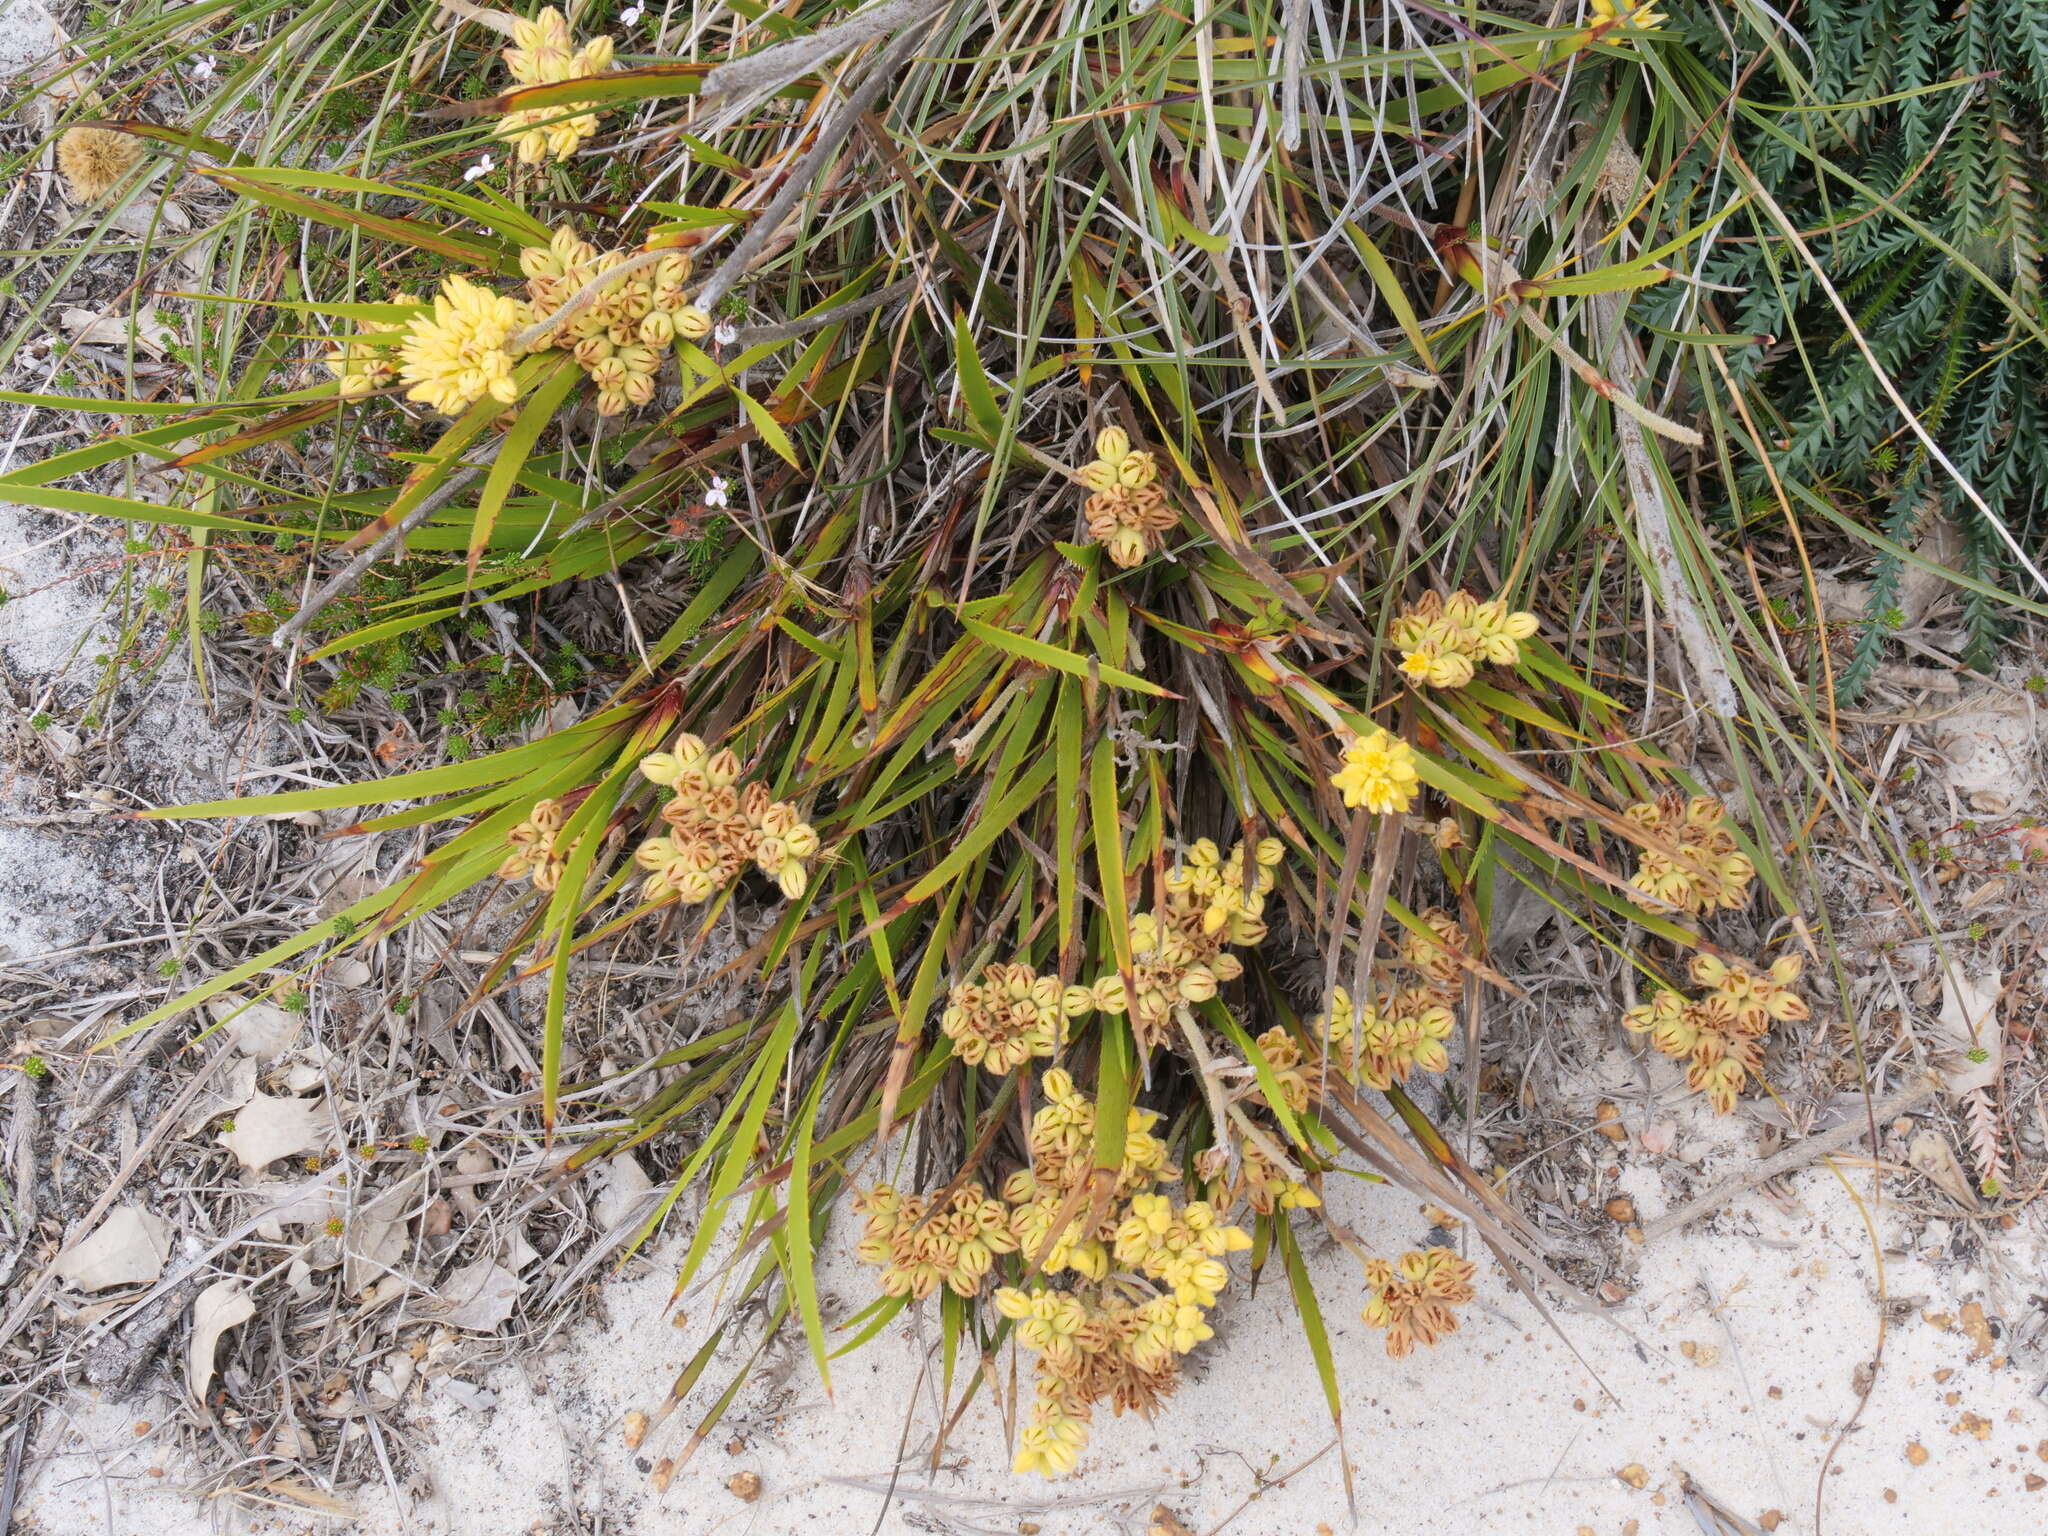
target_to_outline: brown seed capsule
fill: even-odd
[[[73,199],[80,203],[96,202],[116,187],[145,156],[141,142],[132,136],[107,128],[80,126],[68,130],[58,141],[56,155],[58,168]]]
[[[1599,1133],[1614,1143],[1624,1143],[1628,1136],[1617,1105],[1603,1100],[1596,1108],[1596,1121]]]
[[[1636,1218],[1636,1211],[1631,1199],[1625,1196],[1618,1196],[1606,1201],[1604,1208],[1606,1215],[1615,1222],[1625,1224],[1634,1222]]]
[[[658,1493],[665,1493],[673,1477],[675,1470],[675,1464],[672,1458],[664,1457],[655,1466],[650,1476],[650,1481]]]
[[[743,1471],[732,1476],[727,1482],[728,1489],[737,1498],[744,1502],[753,1502],[760,1497],[763,1486],[762,1480],[758,1473],[750,1471]]]
[[[649,1417],[643,1410],[633,1409],[626,1414],[624,1424],[624,1443],[628,1449],[637,1449],[643,1441],[649,1427]]]

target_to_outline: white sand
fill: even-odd
[[[1796,1215],[1749,1196],[1704,1229],[1637,1249],[1636,1294],[1609,1314],[1561,1319],[1583,1365],[1487,1265],[1464,1329],[1437,1349],[1394,1363],[1358,1318],[1357,1266],[1334,1250],[1312,1263],[1337,1355],[1363,1530],[1698,1533],[1680,1476],[1752,1522],[1780,1511],[1779,1532],[1813,1532],[1816,1480],[1833,1449],[1821,1529],[1839,1533],[2032,1533],[2048,1527],[2048,1490],[2028,1491],[2027,1476],[2048,1477],[2048,1427],[2039,1372],[1978,1351],[1956,1320],[1966,1302],[2029,1307],[2044,1253],[2032,1230],[2001,1235],[1995,1261],[2013,1280],[2005,1298],[1985,1294],[1982,1266],[1887,1253],[1883,1286],[1898,1306],[1860,1427],[1842,1437],[1857,1404],[1856,1371],[1878,1348],[1877,1269],[1863,1215],[1835,1174],[1816,1168],[1795,1178]],[[926,1451],[940,1410],[925,1359],[934,1319],[901,1323],[837,1366],[831,1402],[792,1331],[784,1388],[743,1391],[727,1420],[658,1496],[621,1440],[625,1412],[656,1405],[715,1317],[710,1296],[686,1298],[683,1329],[663,1320],[677,1249],[672,1245],[603,1295],[609,1326],[587,1325],[539,1358],[486,1373],[456,1370],[496,1395],[483,1413],[461,1405],[442,1380],[417,1383],[405,1442],[428,1476],[408,1498],[374,1487],[348,1496],[359,1517],[320,1525],[370,1536],[510,1536],[515,1533],[859,1532],[875,1524],[899,1441]],[[881,1530],[1100,1532],[1141,1529],[1155,1499],[1205,1533],[1257,1495],[1227,1526],[1239,1536],[1299,1536],[1350,1525],[1335,1452],[1295,1472],[1333,1439],[1321,1393],[1275,1272],[1255,1295],[1240,1281],[1196,1372],[1158,1422],[1104,1419],[1076,1477],[1050,1484],[1010,1476],[996,1406],[985,1396],[968,1410],[935,1478],[914,1457]],[[304,1517],[243,1525],[178,1493],[181,1473],[131,1431],[149,1404],[92,1412],[49,1435],[26,1509],[47,1533],[183,1536],[211,1528],[302,1530]],[[1362,1189],[1345,1211],[1369,1243],[1388,1251],[1422,1238],[1417,1203],[1384,1189]],[[674,1455],[747,1351],[736,1336],[685,1409],[639,1455]],[[1663,1209],[1664,1173],[1633,1146],[1618,1182],[1648,1219]],[[840,1259],[823,1276],[839,1316],[868,1299],[868,1272]],[[1917,1250],[1925,1221],[1888,1202],[1876,1217],[1888,1248]],[[761,1476],[762,1499],[744,1505],[724,1485],[742,1470]],[[1868,1170],[1848,1175],[1867,1208]],[[1706,1165],[1742,1166],[1733,1150]]]

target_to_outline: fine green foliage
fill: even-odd
[[[2048,564],[2042,487],[2048,484],[2048,398],[2041,359],[2048,332],[2041,271],[2047,233],[2039,204],[2048,113],[2048,14],[2029,0],[1885,0],[1872,4],[1822,0],[1801,10],[1805,77],[1766,61],[1736,122],[1740,148],[1795,229],[1752,214],[1753,239],[1723,242],[1703,274],[1736,290],[1726,307],[1729,329],[1778,339],[1729,358],[1736,379],[1759,386],[1777,476],[1831,497],[1900,546],[1911,547],[1936,515],[1953,518],[1961,533],[1960,570],[1985,583],[2036,584],[2024,563]],[[1860,691],[1884,652],[1906,559],[1881,551],[1874,562],[1869,615],[1839,685],[1847,697]],[[1961,592],[1970,664],[1991,664],[2005,607],[1982,586]],[[1942,464],[1903,419],[1883,382],[1887,379],[1949,462]],[[1760,469],[1741,482],[1752,503],[1773,494]],[[1701,180],[1720,173],[1718,158],[1702,150],[1691,167]],[[1719,37],[1703,13],[1690,28],[1703,47]],[[1756,33],[1739,33],[1745,52],[1764,48]],[[1843,312],[1869,345],[1869,357],[1854,342]]]

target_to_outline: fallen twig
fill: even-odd
[[[1869,1132],[1872,1121],[1880,1122],[1907,1111],[1934,1096],[1938,1086],[1931,1080],[1924,1080],[1877,1101],[1867,1116],[1855,1117],[1826,1132],[1804,1138],[1690,1202],[1643,1227],[1644,1242],[1678,1230],[1760,1184],[1841,1149]]]
[[[356,555],[345,568],[316,591],[291,618],[280,624],[271,637],[271,646],[281,649],[292,643],[323,610],[356,588],[374,565],[396,544],[454,497],[481,473],[495,456],[495,445],[482,459],[453,471],[446,482],[424,497],[420,504]]]

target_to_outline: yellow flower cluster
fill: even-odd
[[[1130,926],[1135,993],[1116,972],[1099,977],[1088,991],[1093,1008],[1114,1015],[1130,1014],[1137,1038],[1150,1048],[1166,1039],[1175,1007],[1213,998],[1221,985],[1242,975],[1242,963],[1225,945],[1252,946],[1262,942],[1268,930],[1261,913],[1285,850],[1279,838],[1266,838],[1248,853],[1241,841],[1225,856],[1211,839],[1199,839],[1166,877],[1164,900],[1158,909],[1133,916]]]
[[[449,275],[428,314],[415,319],[399,349],[398,375],[411,386],[406,395],[452,416],[487,396],[508,404],[516,398],[511,341],[532,318],[523,302],[494,292],[459,275]]]
[[[514,366],[522,353],[556,346],[568,350],[596,388],[598,413],[610,416],[652,401],[663,360],[677,339],[697,341],[713,331],[712,316],[689,302],[684,287],[692,266],[680,251],[639,257],[637,267],[576,301],[587,285],[637,259],[626,250],[599,251],[564,225],[545,246],[525,248],[519,256],[528,298],[501,295],[457,274],[447,277],[429,312],[406,323],[367,322],[327,358],[345,397],[369,393],[396,376],[411,386],[407,396],[453,415],[487,396],[508,404],[517,397]],[[517,346],[520,334],[536,323],[560,318],[531,348]],[[390,346],[368,338],[404,331],[394,365]],[[392,301],[417,305],[419,301],[403,296]]]
[[[1458,689],[1471,681],[1480,665],[1514,665],[1520,658],[1522,641],[1537,633],[1538,623],[1533,614],[1513,611],[1500,599],[1481,601],[1462,590],[1446,599],[1432,591],[1398,614],[1389,630],[1393,645],[1403,654],[1399,670],[1410,683],[1444,689]]]
[[[339,392],[343,398],[359,398],[385,387],[399,379],[399,369],[392,346],[367,341],[367,337],[402,333],[408,330],[408,321],[381,322],[363,321],[356,336],[339,341],[330,351],[325,360],[327,368],[337,377]],[[422,301],[410,294],[394,294],[388,302],[413,308],[424,308]]]
[[[549,6],[530,19],[516,19],[513,24],[513,45],[502,53],[506,66],[519,86],[532,86],[585,78],[609,71],[615,53],[612,39],[601,35],[572,50],[568,21],[560,10]],[[526,163],[566,158],[597,132],[597,118],[593,111],[566,115],[589,103],[576,103],[506,113],[496,130],[496,136],[514,145],[519,160]]]
[[[1094,1229],[1087,1228],[1084,1212],[1065,1211],[1071,1196],[1091,1182],[1094,1166],[1095,1106],[1063,1070],[1053,1069],[1040,1080],[1047,1102],[1034,1114],[1029,1140],[1033,1167],[1016,1171],[1006,1180],[999,1200],[986,1197],[978,1183],[965,1187],[941,1216],[933,1217],[925,1197],[902,1195],[884,1183],[857,1198],[856,1207],[870,1216],[858,1257],[884,1267],[883,1290],[922,1298],[944,1283],[962,1296],[976,1296],[993,1254],[1019,1252],[1049,1277],[1068,1273],[1096,1283],[1109,1277],[1113,1247],[1129,1213],[1113,1211]],[[1121,1198],[1143,1193],[1172,1176],[1165,1144],[1152,1134],[1158,1114],[1132,1106],[1126,1111],[1126,1140],[1115,1192]],[[1206,1209],[1193,1220],[1205,1231]]]
[[[1242,1145],[1239,1182],[1232,1192],[1233,1199],[1243,1197],[1255,1214],[1266,1215],[1281,1210],[1316,1208],[1322,1204],[1319,1195],[1307,1185],[1290,1177],[1261,1150],[1257,1143],[1249,1140]]]
[[[1646,30],[1663,25],[1666,18],[1647,3],[1634,3],[1630,0],[1590,0],[1590,8],[1594,21],[1594,32],[1603,32],[1610,29],[1631,30]]]
[[[1737,909],[1747,901],[1747,887],[1756,872],[1752,861],[1739,850],[1722,801],[1710,796],[1683,797],[1674,793],[1629,807],[1625,813],[1632,822],[1675,842],[1677,858],[1663,851],[1643,850],[1633,882],[1640,891],[1681,910],[1703,915],[1718,908]]]
[[[1465,932],[1449,914],[1433,908],[1422,915],[1430,934],[1403,933],[1391,970],[1415,973],[1407,984],[1385,986],[1369,1004],[1359,1008],[1345,988],[1334,988],[1329,1009],[1308,1026],[1312,1039],[1328,1041],[1332,1062],[1346,1077],[1378,1090],[1406,1080],[1414,1071],[1441,1072],[1449,1066],[1446,1044],[1455,1029],[1454,1011],[1463,981],[1459,957],[1465,946]]]
[[[1035,1057],[1051,1056],[1065,1042],[1069,1017],[1094,1008],[1089,989],[1073,988],[1064,993],[1056,978],[1038,976],[1030,966],[1019,962],[989,964],[977,979],[952,988],[940,1023],[943,1031],[954,1043],[954,1053],[966,1062],[1004,1075]]]
[[[1065,1069],[1051,1069],[1042,1076],[1040,1085],[1047,1101],[1034,1115],[1028,1143],[1033,1163],[1029,1174],[1019,1174],[1004,1191],[1013,1201],[1026,1202],[1049,1199],[1054,1212],[1069,1193],[1092,1177],[1096,1128],[1096,1105],[1077,1087]],[[1131,1105],[1126,1112],[1125,1142],[1115,1190],[1120,1197],[1169,1178],[1166,1144],[1151,1133],[1159,1120],[1158,1113]]]
[[[1390,989],[1360,1009],[1343,987],[1334,988],[1329,1012],[1316,1026],[1326,1024],[1333,1057],[1349,1075],[1378,1090],[1407,1080],[1413,1071],[1442,1072],[1448,1067],[1447,1042],[1456,1026],[1453,1012],[1426,989]]]
[[[1159,1115],[1132,1105],[1126,1112],[1124,1149],[1115,1187],[1120,1204],[1090,1228],[1085,1203],[1093,1173],[1096,1107],[1063,1070],[1053,1069],[1040,1079],[1046,1102],[1034,1115],[1028,1141],[1033,1166],[1009,1176],[997,1201],[971,1183],[935,1214],[927,1200],[880,1185],[856,1198],[869,1221],[856,1251],[864,1261],[881,1266],[884,1293],[924,1298],[943,1285],[968,1298],[978,1294],[998,1255],[1016,1252],[1023,1266],[1041,1266],[1029,1289],[1002,1285],[991,1298],[1038,1357],[1036,1400],[1021,1437],[1015,1470],[1052,1476],[1072,1469],[1084,1444],[1095,1404],[1108,1401],[1116,1412],[1153,1409],[1178,1385],[1179,1359],[1213,1334],[1206,1317],[1229,1280],[1226,1255],[1250,1248],[1250,1237],[1207,1200],[1177,1203],[1155,1187],[1174,1178],[1164,1143],[1153,1134]],[[1065,1289],[1051,1283],[1059,1276],[1071,1277]]]
[[[601,415],[612,415],[651,401],[662,360],[677,337],[697,341],[713,330],[712,316],[689,303],[684,289],[692,264],[680,252],[664,254],[656,261],[610,283],[548,333],[542,344],[567,348],[598,390],[597,409]],[[600,251],[565,226],[555,231],[548,247],[527,247],[519,257],[534,315],[557,315],[587,283],[633,259],[623,250]]]
[[[1730,1112],[1750,1075],[1761,1078],[1763,1049],[1772,1023],[1809,1017],[1809,1006],[1792,988],[1802,968],[1798,956],[1783,956],[1764,972],[1702,954],[1691,961],[1692,979],[1706,991],[1692,1000],[1671,989],[1658,989],[1649,1002],[1626,1011],[1623,1022],[1631,1032],[1647,1034],[1658,1051],[1687,1065],[1687,1086],[1705,1095],[1718,1113]]]
[[[962,1297],[975,1297],[997,1254],[1016,1252],[1018,1245],[1009,1228],[1009,1212],[1001,1201],[989,1198],[978,1181],[960,1188],[942,1210],[933,1213],[927,1196],[903,1195],[885,1183],[855,1195],[855,1209],[868,1217],[865,1232],[855,1251],[862,1260],[882,1267],[881,1288],[885,1294],[922,1300],[943,1285]]]
[[[1329,782],[1340,791],[1347,808],[1363,807],[1374,814],[1405,813],[1418,795],[1419,779],[1413,749],[1403,740],[1375,727],[1364,735],[1353,737],[1343,748],[1343,764]]]
[[[644,777],[676,792],[659,813],[667,831],[644,840],[635,851],[635,863],[647,873],[641,890],[649,902],[674,898],[689,905],[703,903],[751,863],[776,882],[787,899],[799,899],[808,887],[808,864],[819,853],[820,837],[792,803],[774,800],[766,784],[758,780],[741,784],[741,760],[729,749],[711,751],[701,739],[685,733],[671,751],[648,755],[637,766]]]
[[[1134,1194],[1113,1239],[1118,1277],[1080,1291],[1003,1287],[992,1298],[1003,1315],[1016,1323],[1019,1341],[1038,1353],[1033,1413],[1020,1435],[1014,1470],[1052,1477],[1072,1470],[1085,1443],[1094,1404],[1107,1399],[1115,1411],[1149,1411],[1177,1386],[1178,1360],[1214,1334],[1206,1315],[1230,1280],[1225,1255],[1250,1248],[1251,1237],[1202,1200],[1179,1205],[1163,1194]]]
[[[497,877],[506,880],[529,878],[535,887],[544,892],[552,892],[559,884],[565,861],[556,841],[567,817],[567,809],[558,799],[544,799],[535,803],[526,819],[507,832],[506,841],[512,850],[496,871]]]
[[[1452,1308],[1472,1300],[1475,1266],[1446,1247],[1434,1246],[1424,1250],[1404,1252],[1395,1263],[1378,1258],[1366,1262],[1365,1278],[1371,1292],[1361,1314],[1367,1325],[1387,1330],[1385,1349],[1392,1358],[1406,1357],[1417,1343],[1432,1345],[1458,1328],[1458,1319]]]
[[[1278,1082],[1282,1099],[1288,1109],[1296,1113],[1305,1112],[1314,1093],[1303,1069],[1308,1059],[1300,1044],[1284,1025],[1275,1025],[1258,1036],[1256,1043]],[[1252,1090],[1248,1096],[1263,1106],[1270,1102],[1262,1086]]]
[[[1078,476],[1091,493],[1085,506],[1089,536],[1106,547],[1113,563],[1122,568],[1134,567],[1145,559],[1159,539],[1178,523],[1178,514],[1167,502],[1156,459],[1149,451],[1132,448],[1128,434],[1113,426],[1100,432],[1095,442],[1097,458],[1082,469]]]

